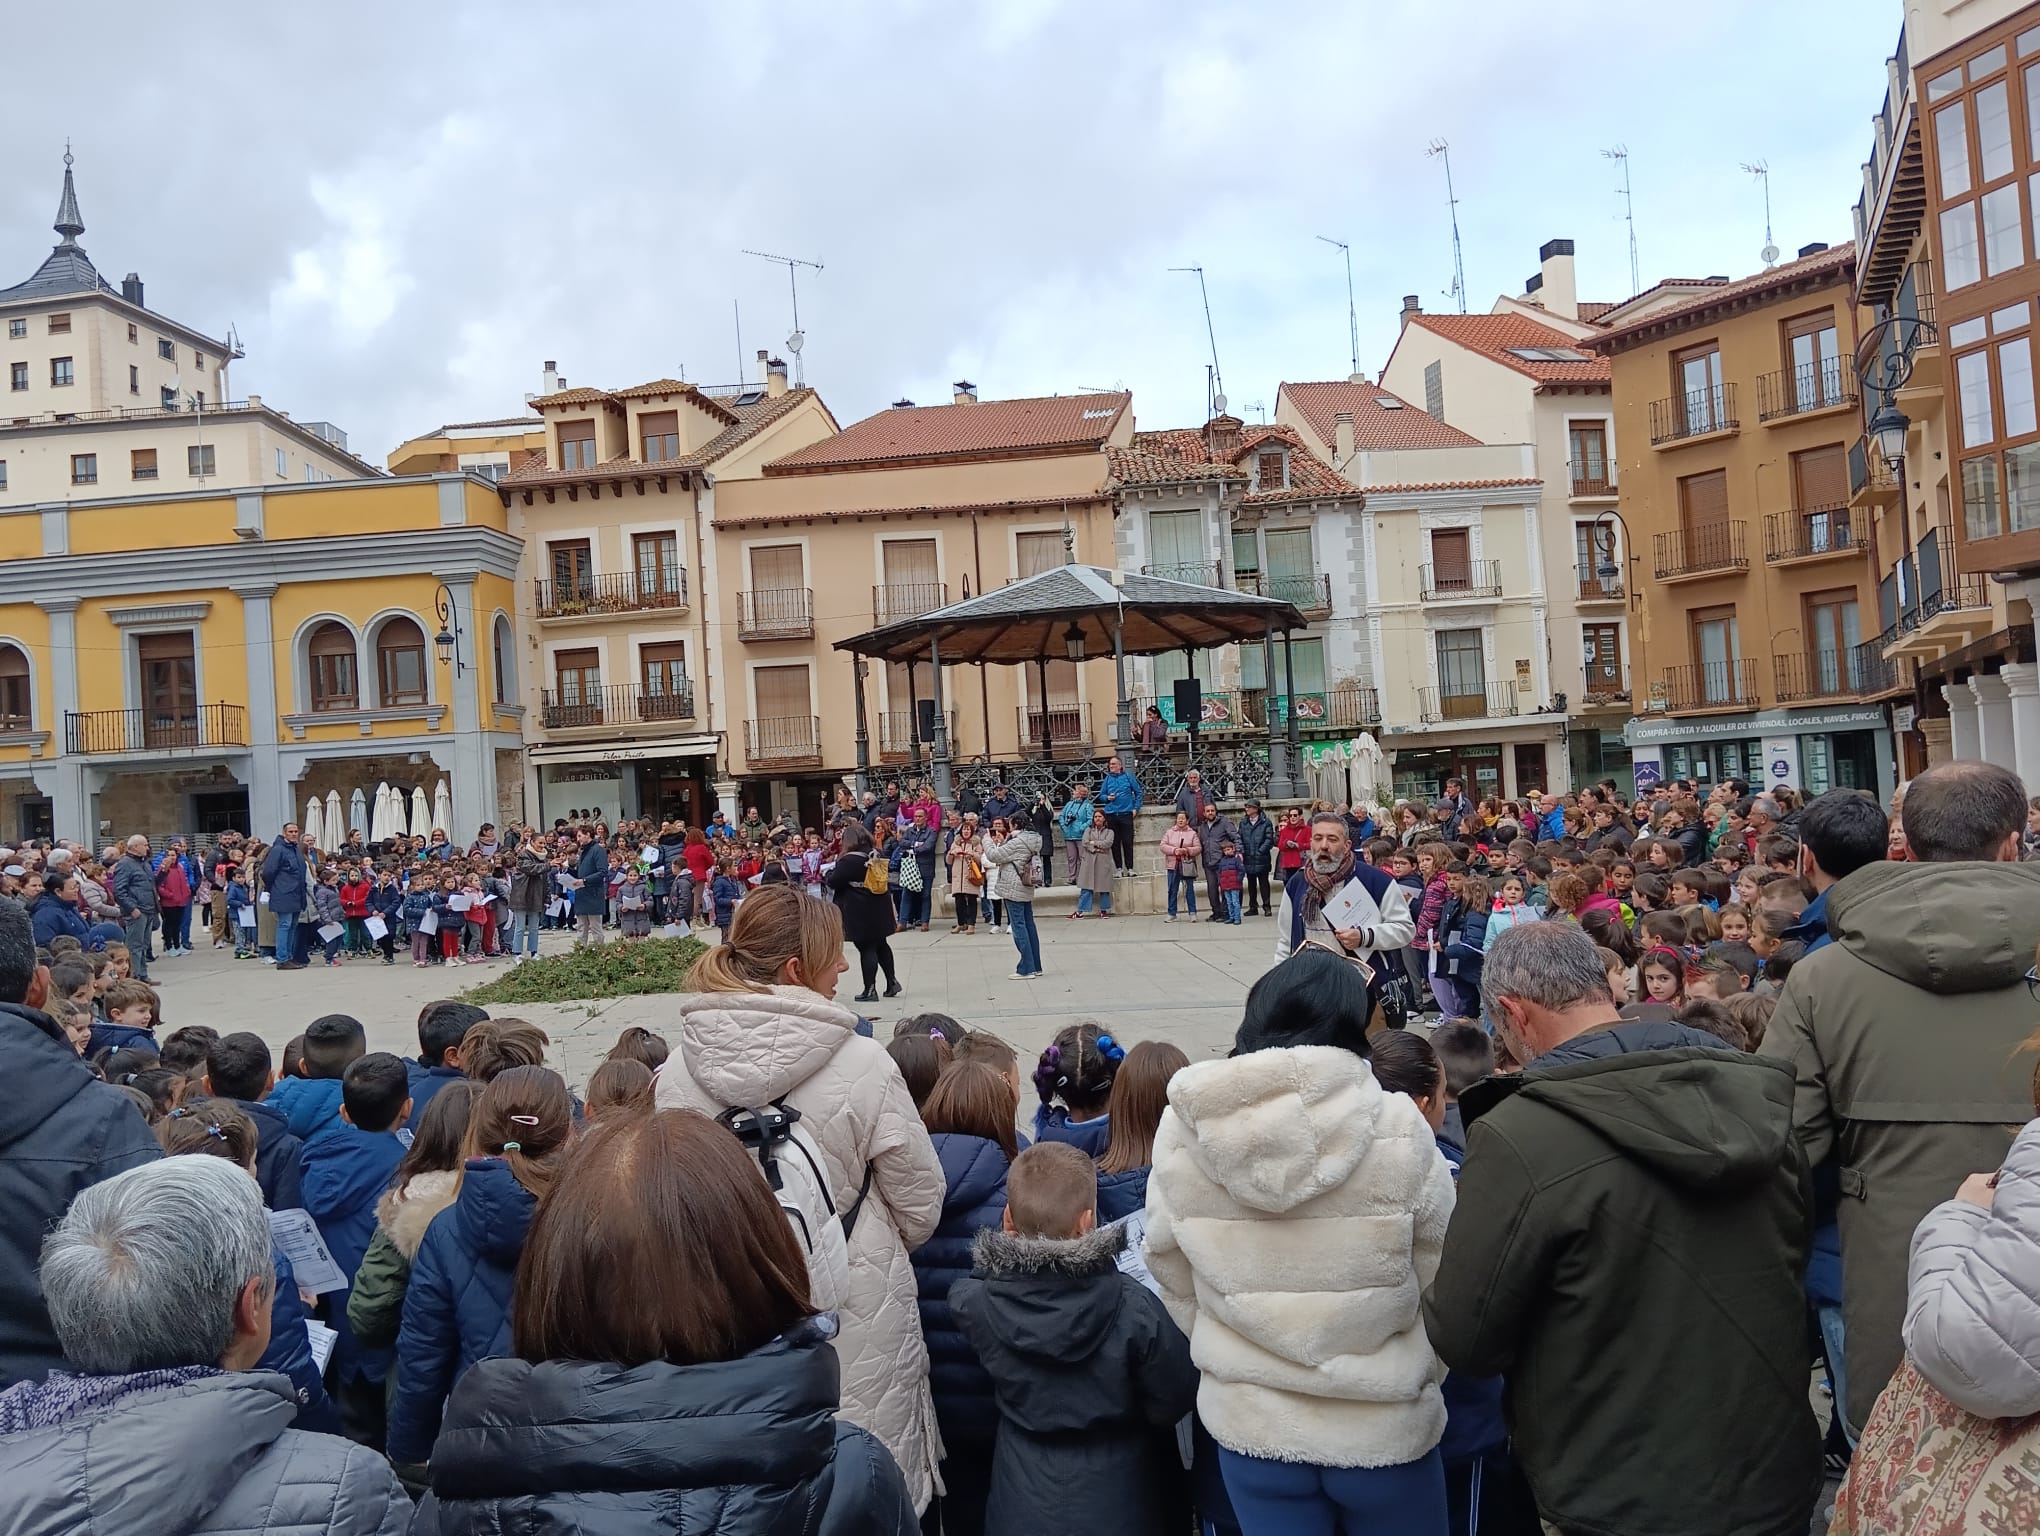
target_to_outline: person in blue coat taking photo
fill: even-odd
[[[1115,835],[1113,858],[1115,871],[1130,877],[1134,869],[1134,815],[1144,804],[1144,792],[1137,778],[1125,770],[1122,759],[1116,754],[1108,760],[1106,775],[1100,780],[1096,808],[1103,810]]]

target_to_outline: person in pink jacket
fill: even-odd
[[[1197,916],[1195,900],[1198,879],[1201,871],[1201,840],[1186,811],[1178,810],[1175,815],[1174,824],[1164,832],[1160,845],[1168,886],[1168,911],[1166,922],[1178,919],[1178,889],[1184,893],[1189,917]]]

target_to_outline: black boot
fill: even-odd
[[[896,980],[890,980],[882,995],[888,999],[899,996],[903,990]]]
[[[878,994],[868,986],[866,989],[855,996],[853,1000],[859,1002],[874,1002],[879,1000]]]

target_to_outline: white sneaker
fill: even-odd
[[[1164,921],[1168,923],[1174,923],[1179,920],[1176,915],[1170,914],[1165,917]]]

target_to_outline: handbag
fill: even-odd
[[[2030,1531],[2040,1527],[2040,1414],[2005,1420],[1986,1419],[1960,1408],[1937,1391],[1907,1358],[1878,1399],[1836,1498],[1829,1530],[1832,1536],[1889,1536],[1928,1531]]]
[[[924,884],[917,856],[911,853],[903,854],[900,863],[900,886],[910,894],[919,894],[924,890]]]

